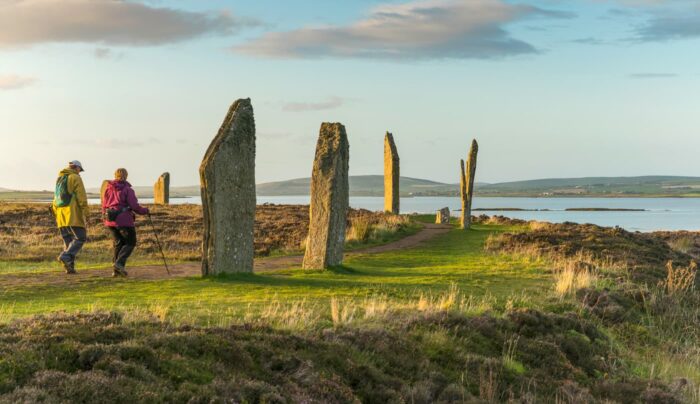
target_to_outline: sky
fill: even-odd
[[[255,113],[257,138],[256,179],[258,183],[310,176],[320,122],[342,122],[350,140],[350,175],[382,174],[384,132],[393,132],[401,159],[401,175],[453,183],[459,180],[459,158],[465,158],[472,138],[479,140],[478,182],[493,182],[558,177],[662,175],[700,176],[700,4],[697,0],[332,0],[0,0],[0,188],[31,190],[52,189],[57,173],[70,160],[79,159],[87,169],[83,175],[87,187],[96,187],[119,167],[127,168],[133,185],[152,185],[162,172],[170,172],[173,186],[197,185],[200,161],[234,100],[251,97]]]

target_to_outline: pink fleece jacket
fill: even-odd
[[[148,209],[143,207],[139,204],[134,191],[131,186],[127,181],[120,181],[114,180],[109,182],[103,197],[102,208],[103,213],[108,209],[124,210],[115,221],[104,220],[104,225],[110,227],[135,227],[135,213],[142,215],[148,214]]]

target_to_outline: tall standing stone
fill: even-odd
[[[461,160],[461,174],[460,191],[462,199],[462,208],[461,227],[464,229],[469,229],[471,224],[471,209],[472,207],[474,183],[476,171],[478,148],[478,144],[475,138],[472,142],[467,159],[466,166],[464,160]]]
[[[206,276],[224,273],[253,272],[254,246],[253,242],[254,222],[256,204],[255,181],[255,125],[253,109],[250,99],[239,99],[233,103],[218,133],[208,148],[200,167],[201,192],[204,220],[204,229],[202,253],[202,274]]]
[[[349,205],[349,146],[345,128],[341,123],[322,123],[316,149],[311,182],[310,220],[309,233],[303,264],[303,269],[321,269],[342,264],[345,238],[347,213]]]
[[[465,222],[465,213],[467,210],[467,200],[466,196],[467,184],[465,168],[465,163],[463,159],[460,159],[460,187],[461,209],[462,215],[460,220],[460,224],[461,228],[464,228]]]
[[[109,184],[109,181],[107,180],[103,180],[100,190],[100,204],[102,207],[102,203],[104,199],[104,195],[107,188]]]
[[[170,178],[170,174],[166,172],[161,175],[156,182],[154,186],[154,204],[159,205],[169,205],[169,194]]]
[[[400,206],[400,191],[399,187],[400,175],[400,160],[394,140],[393,135],[387,131],[385,136],[384,147],[384,211],[394,214],[399,214]]]

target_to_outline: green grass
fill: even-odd
[[[697,362],[678,360],[690,355],[670,356],[662,346],[667,342],[654,328],[671,328],[698,316],[680,316],[676,320],[651,316],[643,326],[630,322],[611,325],[584,312],[574,297],[555,297],[549,263],[517,254],[495,254],[484,251],[485,240],[496,233],[525,231],[523,226],[478,225],[467,231],[454,228],[417,248],[376,254],[354,254],[347,257],[343,266],[324,271],[305,271],[293,267],[267,273],[202,278],[196,277],[155,281],[96,278],[58,286],[49,284],[15,285],[3,284],[3,277],[25,272],[58,271],[54,263],[0,263],[0,332],[9,335],[8,340],[19,341],[17,334],[43,345],[32,332],[48,336],[75,332],[80,343],[48,344],[51,350],[34,357],[36,348],[19,344],[12,363],[0,361],[0,373],[9,371],[21,386],[29,380],[16,377],[20,369],[50,368],[73,373],[74,385],[91,385],[77,380],[88,375],[66,367],[73,362],[55,358],[90,358],[90,350],[104,350],[104,363],[96,366],[99,378],[104,369],[133,372],[130,362],[135,343],[146,354],[139,363],[165,381],[164,391],[187,387],[186,378],[198,385],[211,385],[219,365],[211,358],[202,358],[199,351],[180,352],[183,335],[193,339],[193,346],[224,347],[217,338],[230,330],[175,328],[168,324],[192,324],[204,326],[229,326],[243,333],[230,341],[259,341],[260,333],[269,334],[270,346],[253,343],[246,350],[254,359],[251,363],[267,363],[268,351],[273,349],[283,365],[290,355],[300,355],[301,363],[314,362],[323,374],[345,374],[344,366],[351,364],[345,383],[355,386],[352,378],[358,373],[366,377],[396,370],[396,379],[412,385],[419,383],[410,376],[420,364],[431,363],[446,379],[491,402],[513,386],[523,386],[533,380],[551,384],[545,397],[553,397],[556,384],[573,378],[583,386],[596,386],[595,396],[618,400],[616,383],[632,382],[640,392],[660,379],[667,382],[681,376],[698,381]],[[107,324],[99,335],[109,339],[122,332],[118,347],[94,347],[90,330],[78,316],[75,324],[64,329],[62,320],[29,320],[24,330],[1,324],[20,318],[55,312],[82,312],[113,311],[125,314],[125,323]],[[249,364],[244,367],[251,380],[275,378]],[[163,338],[178,340],[173,354],[163,351],[163,345],[149,346]],[[498,369],[501,386],[491,385],[482,369]],[[413,216],[417,222],[431,223],[434,215]],[[385,366],[400,353],[403,365]],[[159,361],[152,363],[150,349],[158,350]],[[36,386],[58,375],[37,377]],[[308,348],[309,352],[298,353],[289,344]],[[82,262],[89,267],[98,267],[102,262]],[[377,366],[382,372],[368,371],[366,366]],[[700,392],[689,392],[686,397],[700,397]],[[7,393],[15,388],[14,384],[5,386]],[[132,338],[146,332],[149,338]],[[490,389],[502,392],[491,397]]]
[[[2,275],[37,274],[55,272],[60,269],[60,265],[55,261],[42,261],[38,262],[16,261],[4,261],[0,260],[0,280]],[[112,267],[112,263],[109,257],[110,251],[107,255],[103,254],[98,258],[87,260],[83,259],[79,259],[79,267],[81,271],[103,269]],[[138,257],[129,261],[130,266],[162,265],[162,259],[157,259],[146,257]],[[170,257],[167,264],[177,264],[187,261],[178,260],[174,260]]]
[[[348,257],[343,266],[326,271],[304,271],[294,268],[261,274],[245,274],[201,279],[197,277],[158,281],[148,281],[101,279],[78,282],[69,286],[40,285],[30,286],[6,286],[0,293],[0,321],[57,311],[81,311],[99,309],[115,310],[166,311],[169,319],[204,324],[225,324],[269,309],[270,305],[281,304],[287,307],[302,303],[308,307],[320,307],[327,312],[331,298],[357,301],[379,296],[400,302],[415,302],[422,296],[438,296],[456,288],[464,295],[493,299],[494,303],[502,305],[516,295],[525,295],[532,299],[545,296],[551,283],[549,276],[542,271],[541,264],[523,259],[484,253],[483,243],[490,234],[506,230],[503,226],[479,226],[467,232],[456,229],[417,248],[379,254],[365,254]]]

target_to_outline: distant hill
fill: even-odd
[[[457,185],[450,184],[446,184],[428,180],[405,177],[400,177],[400,187],[401,195],[412,196],[444,195],[449,194],[456,193],[458,189]],[[257,194],[263,196],[276,196],[309,195],[310,191],[310,178],[300,178],[291,180],[265,183],[257,185]],[[381,175],[365,175],[361,176],[350,176],[349,181],[351,196],[383,196],[384,188],[384,177]]]
[[[196,196],[200,196],[200,190],[199,186],[174,186],[170,188],[170,198],[178,198]],[[139,198],[153,198],[153,186],[133,186],[134,191]],[[90,194],[96,197],[99,197],[99,188],[88,188],[86,191]]]
[[[52,200],[53,196],[53,192],[43,191],[23,191],[3,190],[0,194],[0,201],[4,202],[21,201],[48,201]]]
[[[666,176],[640,176],[636,177],[596,177],[543,179],[489,184],[482,184],[477,187],[477,195],[487,196],[621,196],[700,196],[700,177]]]
[[[181,186],[177,187],[173,186],[174,187],[170,187],[170,198],[176,198],[198,196],[200,195],[200,186]],[[153,198],[153,186],[134,186],[133,188],[138,196],[142,198]]]
[[[541,179],[490,184],[486,183],[477,183],[474,188],[477,196],[529,197],[566,196],[597,197],[612,197],[637,196],[646,197],[657,196],[700,197],[700,177],[664,176],[641,176],[637,177],[597,177]],[[402,196],[458,196],[458,185],[405,177],[401,177],[400,184]],[[257,188],[258,194],[264,196],[309,195],[310,178],[258,184]],[[383,176],[378,175],[350,176],[350,190],[352,196],[383,196]]]
[[[477,196],[526,197],[700,197],[700,177],[672,176],[639,176],[637,177],[596,177],[540,179],[489,184],[480,182],[475,185]],[[400,177],[401,196],[458,196],[458,185],[406,177]],[[310,191],[310,177],[290,180],[257,184],[257,194],[263,196],[279,196],[308,195]],[[350,192],[352,196],[383,196],[383,176],[379,175],[350,176]],[[52,193],[48,191],[35,192],[29,191],[14,191],[0,188],[0,200],[39,200],[51,199]],[[172,198],[200,196],[200,187],[194,186],[171,187],[170,193]],[[150,198],[154,195],[152,186],[135,186],[136,193],[141,198]],[[91,197],[98,197],[99,189],[91,188],[87,190]]]

